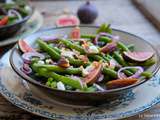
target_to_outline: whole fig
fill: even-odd
[[[83,5],[81,6],[80,7],[77,12],[77,14],[81,22],[81,23],[88,24],[93,23],[97,17],[98,16],[98,12],[96,7],[88,1]]]

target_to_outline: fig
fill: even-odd
[[[74,40],[79,39],[80,39],[80,28],[78,27],[77,27],[73,28],[73,30],[71,31],[71,35],[70,35],[72,39],[76,39]]]
[[[84,79],[83,79],[86,84],[92,84],[96,82],[101,74],[102,64],[99,62],[93,62],[93,63],[95,67],[91,72],[90,70],[90,73],[86,76],[85,77]]]
[[[24,53],[29,52],[34,52],[36,51],[23,40],[19,40],[18,42],[18,46],[20,50]]]
[[[123,55],[125,60],[128,60],[136,62],[143,62],[151,58],[152,56],[153,58],[154,53],[152,52],[124,52]]]
[[[131,85],[137,82],[139,80],[135,78],[123,78],[125,79],[120,79],[114,80],[107,82],[106,87],[107,85],[107,89],[112,89],[124,87]]]
[[[77,14],[81,22],[81,23],[88,24],[93,23],[97,17],[98,16],[98,12],[96,7],[88,1],[88,3],[87,1],[84,5],[80,6],[80,7],[77,12]]]
[[[79,19],[75,16],[73,15],[62,15],[56,20],[56,24],[58,27],[69,26],[78,26],[80,23]]]
[[[112,42],[107,44],[103,47],[102,47],[100,51],[104,53],[110,53],[116,50],[117,49],[117,45],[116,42]]]

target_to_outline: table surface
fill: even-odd
[[[97,7],[99,11],[99,16],[97,20],[96,20],[94,24],[97,25],[104,22],[109,23],[111,23],[113,28],[121,29],[130,32],[139,36],[145,39],[150,42],[157,47],[159,46],[160,42],[158,42],[160,38],[160,34],[152,25],[149,21],[145,19],[145,18],[134,6],[130,0],[95,0],[97,1],[92,1]],[[54,22],[58,16],[59,15],[63,13],[65,11],[70,11],[74,14],[80,4],[84,3],[84,1],[47,1],[43,0],[45,1],[33,1],[32,4],[34,6],[41,12],[43,13],[44,17],[44,28],[52,26],[54,26]],[[0,119],[6,120],[10,119],[15,120],[23,119],[28,120],[32,119],[37,120],[47,120],[44,118],[33,115],[18,108],[13,105],[7,101],[0,95]],[[160,114],[160,105],[155,106],[149,110],[139,115],[128,118],[126,119],[129,120],[138,120],[136,119],[145,120],[159,120],[160,118],[156,117],[157,114]],[[156,116],[154,117],[142,117],[146,115]]]

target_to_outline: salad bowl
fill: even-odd
[[[0,22],[0,39],[3,40],[6,38],[8,38],[12,36],[18,32],[22,27],[30,18],[32,15],[34,11],[34,10],[35,9],[30,6],[25,4],[24,7],[25,8],[20,8],[22,11],[26,11],[22,14],[23,13],[19,12],[19,8],[16,9],[13,7],[17,7],[19,5],[16,3],[12,4],[8,3],[0,3],[0,17],[1,15]]]
[[[34,79],[34,77],[27,75],[23,72],[21,71],[21,67],[23,63],[23,60],[21,56],[22,55],[20,49],[19,51],[18,45],[14,45],[16,46],[13,48],[9,58],[11,66],[16,73],[21,77],[28,82],[29,86],[33,92],[38,91],[47,98],[50,98],[59,102],[65,103],[66,104],[77,105],[86,106],[95,105],[100,105],[106,103],[125,97],[126,94],[130,91],[137,88],[139,85],[143,84],[147,81],[150,79],[144,79],[134,84],[127,86],[119,88],[114,89],[110,89],[102,91],[91,92],[75,91],[64,90],[54,89],[47,86]],[[131,34],[130,33],[115,29],[111,29],[113,30],[113,35],[117,35],[120,37],[120,41],[126,44],[134,44],[135,46],[135,51],[149,51],[154,53],[154,54],[153,58],[156,60],[154,65],[153,65],[146,71],[152,72],[153,76],[156,74],[159,68],[159,56],[158,52],[150,43],[135,35]],[[36,47],[36,39],[40,37],[46,36],[59,35],[66,35],[70,34],[70,33],[74,27],[74,26],[70,27],[65,27],[53,28],[38,32],[29,36],[25,38],[24,37],[24,41],[34,48]],[[80,26],[81,33],[84,34],[96,34],[96,32],[99,27],[95,26]]]

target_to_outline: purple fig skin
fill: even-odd
[[[93,23],[97,17],[98,16],[98,12],[96,7],[88,1],[89,2],[85,2],[87,3],[81,6],[80,7],[77,12],[77,14],[81,22],[81,23],[88,24]]]
[[[124,52],[123,55],[124,59],[128,61],[137,62],[144,62],[149,59],[153,57],[154,53],[152,52]]]
[[[109,43],[103,47],[101,48],[101,52],[106,53],[111,53],[117,49],[117,44],[114,42],[110,42],[112,43]]]

